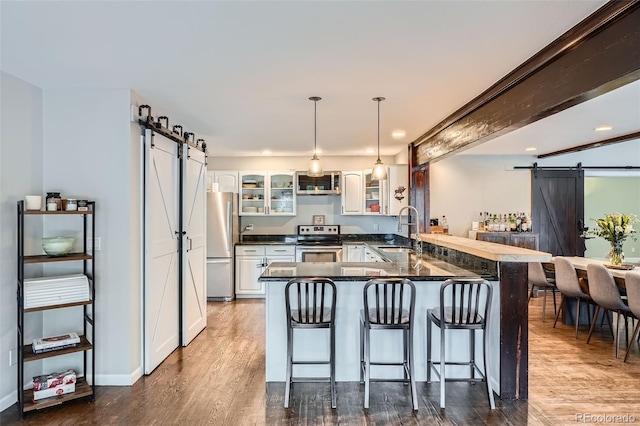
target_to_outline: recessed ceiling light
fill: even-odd
[[[394,130],[391,135],[395,139],[401,139],[405,137],[406,135],[406,131],[402,130]]]
[[[375,154],[376,152],[376,150],[372,148],[367,148],[365,152],[367,153],[365,154]]]
[[[537,151],[537,147],[533,146],[530,146],[525,148],[525,151],[529,152],[533,151]]]
[[[609,125],[601,125],[603,126],[599,126],[594,129],[596,131],[608,131],[613,130],[613,127]]]
[[[271,155],[272,152],[270,150],[266,149],[262,151],[262,155]]]

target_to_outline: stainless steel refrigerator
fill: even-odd
[[[239,236],[238,195],[230,192],[207,192],[207,299],[229,301],[235,299],[234,272],[234,244],[238,242]]]

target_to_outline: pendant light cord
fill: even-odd
[[[312,154],[316,155],[317,149],[317,103],[317,99],[314,99],[314,153]]]
[[[377,140],[378,144],[377,154],[377,160],[380,161],[380,102],[382,99],[383,98],[378,98],[377,104],[378,114],[377,118],[378,122],[378,136]]]

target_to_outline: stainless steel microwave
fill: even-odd
[[[296,191],[298,195],[324,195],[339,194],[341,193],[340,180],[341,173],[338,171],[326,171],[323,177],[310,177],[306,175],[306,172],[296,172]]]

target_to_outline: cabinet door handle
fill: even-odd
[[[251,252],[252,253],[257,251],[254,249],[253,250],[245,249],[244,252],[247,253]]]
[[[284,249],[276,249],[273,251],[278,252],[286,252],[286,250]]]

